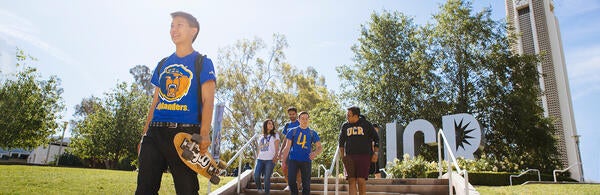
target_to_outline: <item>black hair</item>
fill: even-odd
[[[275,131],[276,129],[275,124],[272,119],[268,119],[264,121],[263,126],[263,135],[265,135],[269,134],[273,136],[275,136]],[[270,132],[268,132],[267,126],[269,121],[271,121],[273,124],[273,130]]]
[[[361,109],[356,106],[353,106],[346,109],[351,112],[352,112],[353,115],[356,115],[361,116],[360,110]]]
[[[188,13],[182,11],[179,11],[171,13],[171,17],[174,18],[178,16],[181,17],[185,18],[188,22],[189,26],[193,28],[197,28],[197,31],[193,38],[193,41],[191,42],[194,42],[200,30],[199,23],[195,17]]]
[[[290,111],[293,111],[297,113],[297,108],[293,107],[289,107],[287,110],[288,114]]]

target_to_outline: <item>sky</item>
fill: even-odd
[[[45,78],[54,74],[62,80],[63,96],[66,106],[63,120],[71,120],[75,107],[82,99],[93,95],[99,97],[115,87],[117,83],[134,81],[128,70],[136,65],[146,65],[153,70],[158,61],[175,50],[169,36],[170,12],[185,11],[194,15],[199,21],[201,30],[193,46],[196,50],[215,59],[220,49],[232,45],[238,40],[260,38],[270,47],[273,33],[285,34],[289,45],[285,52],[288,62],[301,69],[311,66],[324,75],[329,89],[339,91],[339,81],[335,67],[352,64],[353,53],[350,48],[357,42],[362,24],[367,24],[373,12],[397,11],[414,18],[414,22],[419,25],[433,22],[432,15],[438,11],[444,0],[393,0],[361,1],[354,0],[338,1],[309,0],[303,1],[268,0],[258,1],[229,0],[215,1],[198,0],[192,1],[119,0],[95,1],[40,0],[20,1],[0,0],[0,70],[3,74],[15,71],[14,51],[16,47],[37,58],[37,62],[28,62],[30,66],[36,67]],[[567,68],[577,131],[580,136],[580,147],[586,181],[600,182],[600,134],[594,124],[600,117],[600,105],[597,101],[600,94],[600,24],[600,0],[555,0],[555,13],[560,23],[560,28]],[[480,12],[484,7],[492,9],[492,17],[496,20],[505,20],[505,0],[480,0],[473,3],[473,9]]]

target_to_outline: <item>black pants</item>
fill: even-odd
[[[309,195],[310,193],[311,175],[311,167],[312,163],[311,161],[307,162],[292,160],[291,159],[287,161],[288,163],[288,183],[290,190],[290,194],[295,195],[299,193],[297,184],[296,182],[298,170],[299,170],[301,174],[302,186],[302,194],[305,195]]]
[[[177,154],[173,141],[174,136],[179,132],[195,133],[199,133],[198,127],[184,128],[150,127],[144,137],[141,146],[140,153],[138,157],[139,169],[138,173],[136,194],[158,194],[163,173],[168,167],[173,177],[175,188],[177,194],[198,194],[199,186],[197,174],[183,163]]]

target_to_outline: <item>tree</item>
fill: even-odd
[[[435,23],[419,28],[408,18],[399,13],[391,13],[373,14],[370,23],[364,26],[357,44],[352,48],[356,56],[354,65],[338,67],[338,72],[345,88],[344,96],[354,103],[364,106],[368,117],[379,123],[395,122],[404,123],[421,117],[441,127],[441,116],[451,113],[472,113],[482,125],[485,147],[481,154],[499,161],[507,160],[518,163],[520,167],[514,167],[501,169],[511,171],[527,167],[548,170],[555,166],[556,156],[553,134],[554,130],[549,120],[543,117],[542,109],[537,105],[539,90],[536,84],[539,76],[535,69],[536,56],[521,56],[513,54],[510,48],[512,38],[507,36],[507,29],[504,24],[492,20],[489,8],[473,14],[470,1],[450,0],[440,7],[440,12],[434,15]],[[435,160],[431,148],[424,147],[426,160]]]
[[[355,57],[355,64],[336,67],[343,87],[343,96],[362,109],[373,122],[383,124],[394,121],[405,124],[412,120],[423,117],[432,119],[420,109],[426,108],[430,102],[436,102],[437,92],[436,84],[438,79],[433,71],[432,62],[426,54],[426,45],[422,33],[410,18],[398,12],[392,13],[385,11],[380,14],[375,13],[371,14],[371,21],[367,24],[362,26],[361,34],[356,45],[352,47]]]
[[[362,30],[357,44],[352,47],[355,56],[353,65],[345,65],[337,68],[343,89],[343,96],[353,104],[358,105],[372,123],[377,123],[385,127],[385,123],[396,122],[402,125],[406,125],[411,121],[417,119],[425,119],[441,125],[440,116],[446,113],[447,104],[441,95],[440,76],[433,65],[434,56],[431,56],[427,38],[431,33],[428,28],[421,28],[413,23],[412,19],[398,12],[389,12],[385,11],[381,14],[373,13],[369,22],[365,25],[361,25]],[[382,137],[380,146],[385,148],[385,131],[381,131]]]
[[[444,92],[444,96],[451,105],[450,112],[455,113],[475,113],[479,112],[475,105],[482,97],[484,93],[483,84],[490,74],[490,67],[496,65],[488,56],[493,52],[492,47],[496,45],[498,41],[503,41],[504,35],[501,26],[491,19],[491,9],[486,9],[472,15],[472,7],[470,1],[456,0],[450,0],[440,7],[440,12],[433,16],[436,22],[436,26],[433,26],[430,47],[434,56],[434,66],[438,67],[443,78]]]
[[[17,48],[16,57],[17,61],[16,68],[23,67],[10,77],[15,79],[1,80],[0,93],[0,111],[4,117],[0,117],[0,138],[0,148],[33,148],[41,145],[47,143],[49,136],[55,133],[55,129],[60,125],[56,121],[61,118],[60,113],[64,108],[63,100],[61,96],[63,90],[60,86],[60,80],[57,76],[52,76],[47,80],[42,79],[36,68],[30,67],[25,64],[27,59],[35,61],[36,59],[30,56],[25,55],[24,51]]]
[[[152,73],[148,67],[144,65],[137,65],[129,70],[130,74],[134,77],[135,82],[139,88],[139,90],[140,90],[144,91],[146,95],[151,96],[154,92],[154,86],[151,82],[152,77]]]
[[[485,133],[486,139],[484,153],[489,158],[513,162],[519,167],[507,167],[507,171],[519,171],[529,168],[535,168],[547,173],[552,171],[560,166],[554,133],[556,130],[550,119],[543,116],[543,110],[538,103],[540,91],[537,85],[539,74],[537,70],[538,56],[521,55],[515,55],[508,51],[508,45],[502,48],[507,51],[498,56],[499,63],[506,66],[498,66],[494,71],[492,82],[486,84],[488,92],[486,99],[489,110],[489,120],[490,130]]]
[[[268,61],[256,56],[259,51],[265,48],[264,42],[260,39],[256,38],[252,41],[248,40],[239,40],[235,45],[221,49],[218,58],[218,63],[221,66],[216,66],[218,75],[216,98],[219,102],[226,103],[227,108],[224,114],[223,127],[228,129],[222,131],[224,137],[231,137],[227,141],[235,148],[241,147],[248,140],[260,130],[262,123],[265,119],[270,118],[279,123],[283,120],[283,114],[278,113],[281,109],[274,100],[277,98],[274,70],[276,65],[281,65],[284,56],[281,50],[288,46],[283,36],[274,35],[275,44],[268,57]]]
[[[92,105],[92,112],[87,114],[83,117],[77,119],[77,124],[73,129],[72,145],[74,154],[91,161],[93,166],[98,166],[99,163],[108,169],[114,169],[119,166],[128,165],[137,157],[137,150],[136,146],[139,141],[150,102],[150,98],[135,84],[120,83],[111,92],[105,93],[105,98],[99,102],[97,98],[84,99],[78,108],[85,108],[85,105]]]
[[[323,153],[313,161],[314,169],[321,169],[317,166],[323,163],[328,169],[331,164],[334,154],[338,149],[339,134],[341,125],[346,121],[345,116],[345,110],[341,108],[340,102],[340,98],[332,94],[331,93],[329,100],[319,103],[313,107],[310,112],[311,115],[310,120],[310,127],[318,130],[323,148]]]
[[[436,57],[435,64],[441,68],[444,82],[444,93],[452,107],[451,111],[457,113],[473,113],[481,124],[483,128],[486,140],[484,154],[499,160],[507,160],[518,163],[521,167],[506,168],[506,171],[516,171],[527,167],[550,171],[556,167],[556,159],[555,140],[553,136],[554,128],[549,120],[543,117],[543,109],[537,104],[540,92],[537,85],[539,76],[536,66],[538,56],[521,56],[513,54],[509,45],[514,42],[514,38],[507,36],[507,27],[501,23],[491,20],[491,9],[486,9],[473,15],[470,1],[456,0],[449,0],[446,4],[442,5],[440,13],[434,16],[437,25],[433,28],[432,47]]]
[[[227,106],[223,122],[223,137],[227,137],[227,140],[223,140],[224,144],[232,148],[239,148],[249,140],[255,134],[261,132],[262,122],[268,118],[273,119],[278,126],[279,132],[287,120],[287,107],[294,106],[301,110],[309,111],[312,120],[311,127],[316,129],[321,135],[330,131],[331,121],[320,118],[336,118],[326,114],[330,114],[318,106],[323,105],[340,110],[340,105],[335,103],[336,97],[326,89],[324,77],[319,75],[315,69],[310,67],[305,70],[298,70],[290,64],[285,62],[285,56],[283,51],[287,46],[287,42],[284,36],[276,34],[273,37],[273,45],[266,53],[266,58],[259,57],[266,47],[264,42],[258,38],[251,40],[246,39],[238,41],[233,45],[220,50],[217,66],[218,77],[216,98]],[[256,146],[253,142],[253,150],[246,154],[256,156]],[[341,111],[337,116],[344,116]],[[319,116],[319,120],[315,120],[315,116]],[[328,129],[318,129],[322,127]],[[331,141],[327,143],[335,143]]]

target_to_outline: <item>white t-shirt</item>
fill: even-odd
[[[275,134],[275,136],[273,136],[269,134],[268,136],[261,135],[257,141],[258,142],[259,150],[258,159],[263,160],[271,160],[274,158],[275,154],[275,141],[280,139],[278,134]]]

